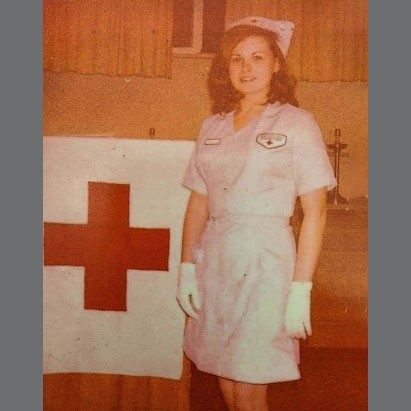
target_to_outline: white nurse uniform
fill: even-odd
[[[334,188],[336,181],[319,128],[311,113],[287,104],[269,104],[262,112],[242,129],[235,131],[233,125],[233,111],[224,115],[216,114],[205,119],[183,180],[183,186],[208,196],[209,219],[194,252],[199,293],[202,304],[198,319],[189,317],[184,336],[184,351],[200,370],[233,380],[254,383],[266,383],[299,379],[298,360],[298,342],[285,334],[283,322],[286,301],[291,285],[296,255],[295,241],[289,219],[293,214],[296,197],[320,187]]]

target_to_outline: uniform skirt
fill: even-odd
[[[197,281],[201,302],[201,308],[198,319],[189,317],[184,336],[184,352],[195,364],[199,370],[232,380],[253,383],[266,383],[300,379],[299,366],[298,340],[287,337],[283,324],[284,311],[293,276],[296,253],[295,241],[289,219],[275,216],[237,215],[210,217],[194,253]]]

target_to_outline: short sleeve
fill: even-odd
[[[200,133],[192,153],[182,181],[182,185],[186,188],[193,190],[203,195],[207,195],[207,188],[206,184],[199,171],[197,165],[197,159],[198,147],[204,133],[205,125],[205,121],[204,121],[201,128]]]
[[[308,119],[294,138],[293,155],[293,160],[294,176],[297,194],[299,196],[319,188],[326,187],[327,192],[336,186],[336,180],[332,166],[330,162],[320,128],[311,113]]]

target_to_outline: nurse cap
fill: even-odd
[[[249,25],[258,27],[276,33],[278,37],[277,39],[277,43],[284,57],[287,55],[295,25],[292,22],[284,20],[273,20],[262,17],[253,16],[249,17],[246,17],[237,21],[226,24],[225,32],[236,26],[243,25]]]

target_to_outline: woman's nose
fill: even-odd
[[[243,60],[242,63],[242,67],[241,67],[243,71],[249,71],[251,69],[251,65],[249,61],[247,60]]]

